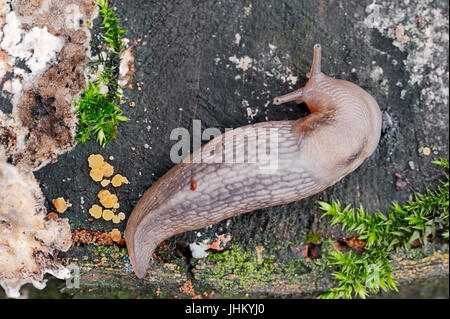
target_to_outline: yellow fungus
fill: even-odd
[[[116,224],[120,223],[121,220],[119,216],[118,215],[114,215],[112,218],[112,222]]]
[[[120,174],[116,174],[112,179],[111,182],[114,187],[119,187],[121,184],[121,176]]]
[[[93,205],[89,210],[89,214],[93,217],[97,219],[99,219],[102,215],[102,208],[98,205]]]
[[[100,199],[100,203],[106,208],[112,208],[114,206],[114,202],[113,201],[112,196],[110,196]]]
[[[120,212],[117,216],[121,219],[119,220],[124,220],[125,218],[125,214],[122,212]]]
[[[101,201],[102,199],[106,199],[105,198],[110,196],[112,194],[107,190],[100,190],[98,194],[97,193],[97,198]]]
[[[53,204],[55,208],[58,213],[62,213],[65,212],[68,206],[64,198],[60,197],[53,200]]]
[[[102,169],[103,175],[105,177],[111,177],[113,175],[114,171],[114,170],[113,166],[108,163],[104,162],[101,169]]]
[[[129,184],[129,182],[127,178],[119,174],[117,174],[112,178],[111,182],[114,187],[118,187],[122,185],[123,184]]]
[[[105,187],[109,185],[111,181],[108,179],[103,179],[101,182],[101,186],[104,187]]]
[[[103,173],[101,169],[95,168],[90,171],[90,175],[93,180],[97,182],[100,182],[103,178]]]
[[[98,154],[91,154],[88,158],[89,167],[92,168],[96,168],[101,169],[104,162],[104,159],[102,155]]]
[[[114,215],[114,214],[111,210],[105,209],[107,210],[103,210],[102,216],[104,220],[108,221],[112,219]]]
[[[120,231],[118,229],[114,228],[110,233],[111,239],[116,242],[120,242],[122,238]]]

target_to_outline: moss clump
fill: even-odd
[[[128,118],[124,116],[118,104],[122,97],[121,89],[119,82],[120,53],[124,48],[121,37],[125,32],[119,25],[114,13],[109,9],[107,0],[100,0],[98,4],[102,23],[103,34],[102,38],[107,48],[106,54],[99,53],[98,58],[89,62],[87,66],[98,71],[102,69],[97,79],[88,82],[88,87],[84,91],[79,99],[75,101],[76,113],[78,116],[76,140],[80,142],[85,142],[95,135],[99,144],[103,147],[116,137],[118,126],[120,122],[128,121]]]
[[[389,290],[397,290],[397,286],[390,263],[389,256],[391,251],[398,247],[410,248],[413,243],[418,242],[425,247],[431,236],[440,236],[448,240],[449,224],[449,176],[445,173],[446,179],[441,184],[437,191],[428,191],[424,194],[416,194],[414,200],[408,201],[404,206],[394,202],[392,209],[385,215],[379,212],[372,215],[365,211],[361,205],[358,209],[354,209],[349,206],[342,208],[339,202],[335,201],[331,203],[319,202],[320,208],[325,211],[325,216],[331,216],[331,224],[341,224],[343,229],[358,236],[360,240],[364,240],[366,244],[364,252],[360,254],[350,251],[345,252],[336,250],[330,251],[325,258],[330,265],[336,268],[333,276],[338,285],[322,293],[321,298],[350,298],[354,296],[366,298],[368,294]],[[449,164],[446,159],[433,162],[448,171]]]

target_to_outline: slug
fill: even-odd
[[[329,77],[321,72],[321,45],[315,44],[313,61],[307,84],[298,90],[274,99],[276,105],[292,101],[307,103],[310,114],[297,120],[264,122],[237,128],[213,139],[175,166],[146,191],[130,215],[125,232],[125,238],[132,266],[137,277],[143,278],[153,251],[160,242],[176,234],[204,227],[236,215],[267,207],[288,203],[308,197],[329,187],[357,168],[377,147],[381,132],[381,114],[379,106],[373,97],[357,85],[347,81]],[[278,148],[269,157],[276,160],[276,168],[269,171],[262,170],[262,162],[255,159],[255,154],[250,147],[266,148],[273,144]],[[278,139],[269,145],[266,132],[274,129]],[[231,163],[223,160],[229,155],[235,160]],[[201,163],[194,160],[203,155]],[[242,150],[233,154],[234,149]],[[241,159],[247,157],[247,163]]]

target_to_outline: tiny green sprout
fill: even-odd
[[[410,248],[412,243],[418,241],[425,247],[428,241],[429,236],[439,235],[447,240],[449,236],[449,177],[447,172],[449,165],[448,160],[440,158],[432,163],[438,165],[444,170],[445,177],[436,191],[427,190],[425,194],[415,194],[415,198],[402,205],[394,202],[390,211],[386,215],[379,212],[370,215],[362,206],[354,210],[350,205],[343,208],[339,201],[325,202],[318,202],[320,208],[326,213],[322,216],[329,216],[331,225],[341,224],[343,230],[358,236],[360,240],[366,240],[365,250],[360,254],[350,250],[345,252],[336,250],[332,250],[324,257],[327,264],[335,269],[333,277],[337,282],[336,286],[324,292],[318,297],[323,299],[348,298],[356,297],[365,298],[370,294],[388,290],[397,290],[397,285],[394,278],[389,258],[389,253],[398,247]]]

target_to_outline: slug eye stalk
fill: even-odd
[[[276,97],[275,97],[273,102],[275,105],[279,105],[293,101],[301,102],[302,96],[302,90],[300,89],[282,96]]]

